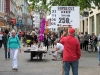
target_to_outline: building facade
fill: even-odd
[[[21,3],[22,11],[22,23],[25,28],[25,31],[28,30],[26,29],[32,25],[32,21],[30,17],[30,12],[28,11],[29,3],[24,0],[22,0],[22,5]]]
[[[99,11],[97,7],[96,9],[91,9],[93,10],[89,11],[89,15],[90,16],[86,17],[81,16],[80,21],[80,26],[79,31],[82,32],[86,32],[86,30],[89,34],[94,33],[98,36],[98,35],[100,32],[100,9]]]
[[[6,9],[5,11],[5,6],[6,0],[0,0],[0,31],[2,31],[2,29],[6,26],[6,22],[5,13]]]
[[[9,27],[10,25],[10,30],[14,29],[13,28],[17,31],[17,28],[16,30],[17,26],[15,29],[14,25],[15,27],[17,22],[17,14],[14,13],[17,13],[17,9],[18,11],[17,7],[16,0],[10,0],[10,11],[9,18],[10,16],[9,21],[10,19]]]
[[[28,8],[29,5],[28,2],[27,2],[24,0],[0,0],[0,32],[3,26],[4,28],[4,25],[9,27],[10,30],[14,28],[15,29],[18,31],[18,29],[22,27],[22,25],[32,25],[32,22],[30,17],[30,13],[29,13],[27,8]]]

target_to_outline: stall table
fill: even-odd
[[[33,51],[29,49],[27,50],[25,50],[24,53],[32,53],[30,54],[30,58],[32,61],[34,56],[35,58],[37,55],[37,60],[39,56],[39,60],[42,60],[43,54],[43,53],[47,53],[47,51],[40,51],[42,50],[38,51]]]

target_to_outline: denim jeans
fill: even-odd
[[[6,60],[8,58],[10,58],[10,52],[7,52],[7,45],[4,45],[5,55]],[[8,57],[7,58],[7,56],[8,56]]]
[[[100,47],[99,45],[98,56],[100,62]]]
[[[70,67],[71,65],[73,75],[78,75],[78,59],[77,61],[71,62],[64,62],[64,75],[69,75]]]

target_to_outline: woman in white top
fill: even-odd
[[[0,31],[0,49],[2,46],[2,42],[3,44],[2,37],[3,35]]]

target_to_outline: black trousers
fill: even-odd
[[[54,47],[54,40],[51,40],[51,48],[53,44],[53,49]]]
[[[0,41],[0,49],[2,46],[3,41],[1,39]]]
[[[80,46],[81,49],[84,49],[84,43],[81,43]]]
[[[88,50],[88,41],[86,41],[88,40],[84,41],[84,46],[85,50]]]
[[[48,46],[49,46],[47,42],[43,44],[45,44],[45,48],[46,46],[48,51]]]

